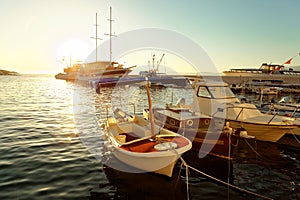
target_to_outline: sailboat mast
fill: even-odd
[[[95,47],[96,51],[96,57],[95,58],[97,63],[98,59],[98,40],[101,40],[101,38],[98,38],[98,21],[97,23],[98,19],[97,20],[98,16],[97,18],[98,15],[96,11],[96,25],[95,23],[96,28],[96,30],[95,28],[96,33],[95,37],[91,37],[91,38],[96,40],[95,46],[96,45]]]
[[[96,63],[98,60],[98,47],[97,49],[98,45],[98,33],[97,35],[98,31],[97,33],[98,29],[97,31],[98,26],[97,21],[97,11],[96,13],[96,48],[95,46],[96,50]]]
[[[112,65],[112,58],[111,60],[112,52],[112,7],[110,7],[110,65]]]

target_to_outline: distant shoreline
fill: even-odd
[[[12,71],[4,70],[0,69],[0,75],[5,75],[16,76],[21,75],[19,73]]]

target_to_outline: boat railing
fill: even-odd
[[[233,109],[237,108],[240,109],[236,117],[235,116],[235,120],[238,120],[241,115],[246,112],[248,112],[245,110],[253,110],[257,111],[261,114],[263,115],[263,113],[262,113],[255,107],[248,107],[236,106],[231,103],[227,105],[231,105],[226,107],[227,111],[227,113],[229,109]],[[275,113],[268,122],[267,124],[269,125],[275,118],[277,115],[280,116],[279,113],[279,111]]]
[[[281,115],[283,114],[280,114],[280,111],[289,111],[289,113],[288,114],[284,114],[283,116],[286,116],[296,118],[296,114],[299,114],[300,110],[300,103],[299,105],[287,104],[283,103],[277,104],[272,103],[270,104],[265,104],[269,106],[269,111],[267,113],[269,114],[278,113],[278,115]],[[280,106],[281,107],[276,107],[276,106]],[[284,108],[285,107],[287,108]]]

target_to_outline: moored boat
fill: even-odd
[[[107,119],[105,126],[105,132],[111,148],[113,148],[113,154],[117,159],[130,166],[148,172],[153,172],[171,177],[173,172],[173,169],[178,159],[182,154],[191,149],[192,145],[190,141],[185,137],[163,128],[160,128],[154,124],[150,119],[150,121],[143,119],[143,117],[135,115],[130,115],[120,109],[116,109],[114,112],[115,116]]]
[[[198,101],[198,105],[201,112],[212,117],[222,119],[229,121],[232,128],[245,128],[249,135],[255,136],[256,139],[264,141],[277,142],[284,134],[297,127],[293,123],[294,119],[293,118],[275,115],[270,115],[262,113],[257,109],[255,105],[248,103],[241,102],[232,92],[227,84],[223,82],[196,82],[194,86]]]
[[[235,85],[241,84],[245,82],[250,82],[254,79],[274,80],[274,79],[283,81],[284,84],[291,84],[295,83],[299,80],[300,76],[300,71],[296,70],[292,67],[288,67],[286,66],[291,64],[292,59],[299,55],[300,55],[300,53],[288,60],[282,64],[264,63],[258,68],[233,68],[229,70],[225,71],[223,71],[223,77],[222,77],[225,82],[229,84],[237,84]]]
[[[102,80],[106,78],[119,78],[125,76],[130,72],[131,72],[133,67],[136,67],[134,66],[128,67],[124,67],[124,65],[114,61],[113,62],[110,55],[110,57],[109,61],[104,60],[99,62],[98,57],[98,46],[97,42],[99,38],[98,39],[97,32],[97,12],[96,14],[96,37],[94,38],[96,41],[96,49],[95,47],[96,53],[95,51],[96,56],[95,61],[91,61],[78,64],[74,64],[72,67],[68,67],[64,69],[64,73],[59,73],[54,77],[58,79],[69,80],[86,83],[88,84],[91,82],[96,82],[100,80]],[[112,49],[111,40],[112,34],[111,15],[112,9],[110,6],[110,35],[109,33],[110,39],[110,47],[109,51],[111,56]]]
[[[191,111],[191,107],[187,106],[186,107],[183,99],[179,99],[177,105],[167,104],[166,108],[154,108],[155,123],[159,126],[175,132],[179,134],[183,135],[192,141],[193,146],[192,147],[193,150],[199,153],[200,157],[204,157],[209,154],[216,157],[228,159],[232,159],[233,151],[238,145],[240,137],[247,139],[254,139],[254,137],[247,135],[241,134],[241,129],[232,129],[229,123],[224,124],[225,120],[221,120],[215,119],[209,116],[202,113],[196,112]],[[147,119],[149,116],[149,110],[144,108],[144,117]]]

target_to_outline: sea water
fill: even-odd
[[[100,126],[113,107],[123,104],[127,101],[143,107],[147,106],[147,97],[144,87],[135,87],[134,91],[130,87],[112,88],[102,88],[101,93],[97,94],[89,87],[81,84],[57,80],[51,75],[22,75],[20,76],[0,76],[0,199],[165,199],[228,199],[260,199],[262,198],[239,190],[192,170],[187,170],[179,161],[174,170],[174,176],[170,178],[151,173],[131,173],[115,170],[110,163],[122,165],[107,152],[104,147],[103,131]],[[199,160],[197,153],[189,153],[185,158],[199,170],[240,188],[274,199],[300,199],[300,162],[299,149],[287,146],[264,143],[251,142],[236,151],[232,162],[222,159],[216,159],[209,156]],[[177,97],[172,95],[173,89],[160,88],[151,90],[153,101],[159,101],[161,106],[170,101],[176,101]],[[136,108],[136,112],[141,113],[142,109]],[[257,150],[256,154],[248,145]],[[184,96],[188,96],[191,92],[186,92]]]

